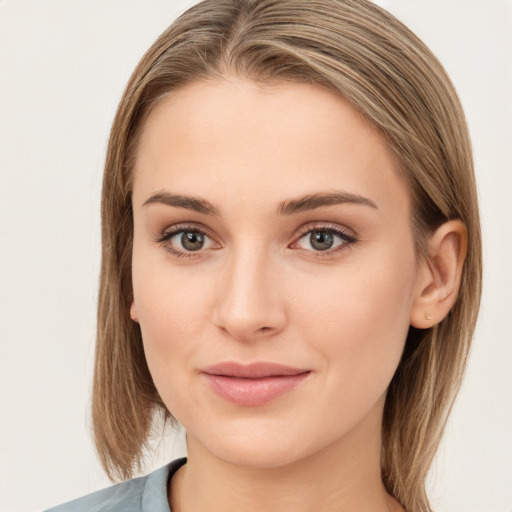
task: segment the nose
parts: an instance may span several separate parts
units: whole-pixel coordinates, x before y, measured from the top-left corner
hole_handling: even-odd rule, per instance
[[[235,339],[241,341],[250,341],[262,338],[270,337],[282,331],[286,324],[286,312],[283,300],[282,285],[279,275],[278,265],[272,263],[271,258],[261,254],[257,254],[248,247],[243,250],[234,252],[231,257],[227,259],[219,276],[216,298],[216,302],[213,309],[213,321],[221,329]]]

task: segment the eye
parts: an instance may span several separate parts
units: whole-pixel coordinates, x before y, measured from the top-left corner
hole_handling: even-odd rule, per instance
[[[292,246],[292,248],[298,248],[319,253],[330,253],[356,242],[355,237],[339,229],[324,227],[317,227],[313,228],[305,227],[303,233],[304,233]]]
[[[172,254],[179,257],[188,257],[199,256],[206,250],[217,248],[218,244],[209,236],[203,231],[196,227],[174,226],[166,231],[155,240],[160,243]]]
[[[205,244],[209,241],[209,238],[203,233],[196,231],[182,231],[184,232],[179,232],[170,238],[171,243],[176,246],[183,250],[188,251],[197,251],[204,248]]]

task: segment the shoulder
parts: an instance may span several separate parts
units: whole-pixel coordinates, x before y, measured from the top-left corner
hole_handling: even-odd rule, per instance
[[[44,512],[170,512],[167,497],[167,483],[177,469],[185,463],[187,459],[179,459],[167,465],[160,468],[146,476],[133,479],[93,493],[50,509]]]

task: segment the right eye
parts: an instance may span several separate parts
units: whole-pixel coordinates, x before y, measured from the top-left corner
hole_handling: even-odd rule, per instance
[[[185,257],[198,256],[204,251],[215,248],[216,243],[203,231],[196,228],[186,228],[177,226],[166,231],[156,240],[163,245],[169,252],[178,257]]]
[[[204,248],[205,244],[209,241],[209,238],[203,233],[196,231],[182,231],[184,232],[179,232],[173,236],[170,240],[173,244],[173,245],[178,246],[180,250],[191,251],[197,251]]]

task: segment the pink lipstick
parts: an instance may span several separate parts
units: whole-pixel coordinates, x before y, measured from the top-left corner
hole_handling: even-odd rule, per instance
[[[223,362],[203,369],[202,373],[206,376],[213,391],[225,399],[241,406],[258,406],[267,403],[299,386],[309,375],[311,371],[267,362],[260,362],[247,365],[231,362]]]

